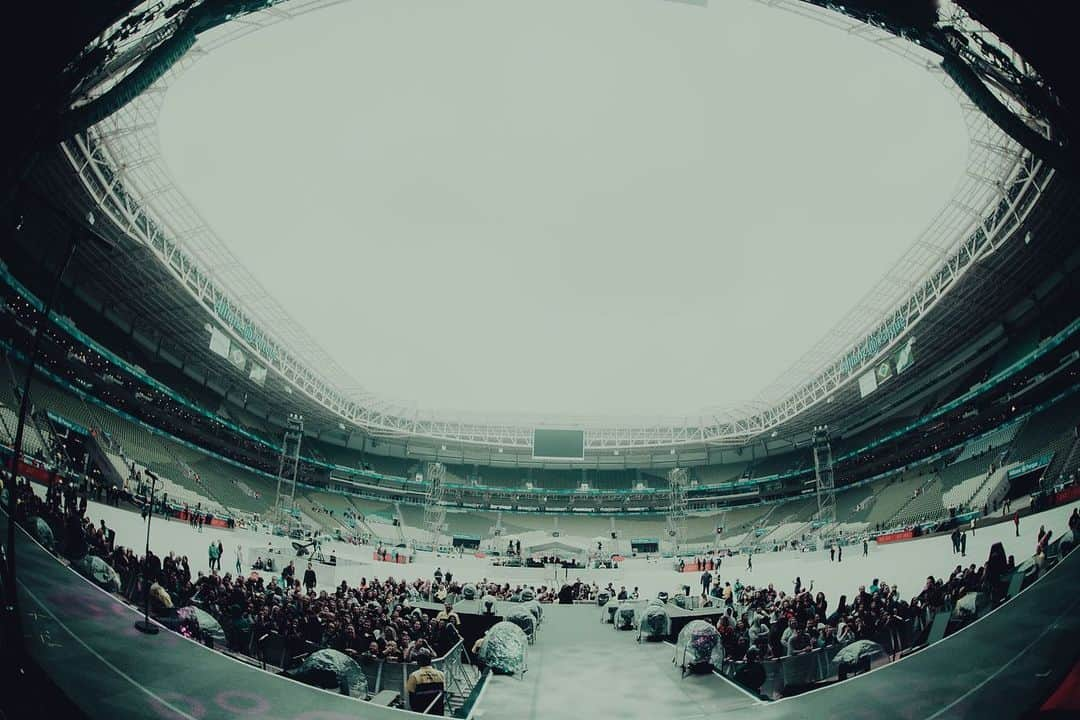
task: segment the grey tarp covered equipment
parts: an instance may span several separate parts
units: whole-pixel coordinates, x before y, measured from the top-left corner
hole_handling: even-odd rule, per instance
[[[879,644],[869,640],[856,640],[846,646],[836,653],[832,661],[837,664],[845,663],[856,664],[861,661],[878,657],[885,654],[883,647]]]
[[[39,517],[35,517],[29,519],[29,528],[34,538],[43,546],[50,551],[54,549],[55,545],[55,539],[51,528],[46,521]]]
[[[495,672],[504,674],[519,675],[525,670],[525,659],[528,641],[526,635],[518,625],[505,621],[501,621],[490,628],[484,636],[484,641],[479,652],[479,659]]]
[[[111,592],[119,592],[121,588],[121,581],[115,570],[102,559],[93,555],[87,555],[72,563],[72,567],[83,576],[91,580],[101,587]]]
[[[522,608],[528,611],[533,615],[536,622],[538,624],[542,621],[543,613],[543,609],[541,605],[537,600],[533,599],[522,603]]]
[[[671,621],[666,609],[663,605],[653,605],[649,604],[642,614],[639,626],[640,637],[650,640],[659,640],[668,637],[671,633]]]
[[[634,604],[624,603],[619,605],[614,618],[614,622],[617,629],[626,630],[635,629],[637,625],[637,609]]]
[[[362,698],[366,696],[368,684],[362,669],[357,662],[342,652],[331,649],[321,649],[310,654],[299,667],[290,670],[286,670],[284,674],[303,683],[324,689],[335,690],[344,695]]]
[[[719,633],[713,625],[703,620],[693,620],[683,627],[678,636],[674,659],[676,664],[684,668],[697,667],[708,665],[719,668],[723,658],[723,652]]]
[[[215,617],[208,612],[195,606],[189,606],[178,609],[177,614],[181,619],[192,620],[197,623],[201,632],[209,634],[213,639],[216,647],[222,647],[226,642],[226,637],[223,628]]]
[[[536,627],[536,619],[530,611],[520,606],[514,606],[504,614],[504,620],[512,623],[520,627],[525,634],[530,637],[535,633]]]

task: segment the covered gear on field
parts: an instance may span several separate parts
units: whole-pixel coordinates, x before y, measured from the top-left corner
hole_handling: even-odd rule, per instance
[[[666,609],[662,604],[656,605],[651,604],[645,608],[641,617],[639,627],[639,637],[652,641],[662,640],[671,634],[671,620]]]
[[[719,633],[713,625],[703,620],[692,620],[679,633],[675,649],[674,662],[686,671],[698,671],[707,669],[711,667],[717,668],[721,667],[723,658],[723,649]]]
[[[332,649],[321,649],[310,654],[299,667],[284,671],[283,674],[306,684],[325,689],[338,691],[343,695],[362,698],[366,696],[368,688],[367,680],[360,665],[346,654]]]
[[[494,672],[509,675],[519,675],[525,671],[528,640],[523,630],[512,622],[502,621],[491,627],[485,635],[478,650],[479,659]]]

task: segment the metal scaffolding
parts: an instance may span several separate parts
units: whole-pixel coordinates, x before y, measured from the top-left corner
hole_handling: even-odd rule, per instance
[[[296,413],[289,413],[281,447],[275,501],[271,514],[271,522],[287,533],[299,525],[295,503],[296,485],[304,425],[303,417]]]
[[[817,519],[821,523],[826,533],[831,533],[837,520],[836,513],[836,504],[833,462],[828,425],[814,427],[813,438],[813,448],[818,509]]]
[[[424,520],[424,527],[428,534],[433,549],[438,549],[441,534],[444,528],[446,511],[443,502],[445,491],[444,479],[445,475],[445,467],[440,461],[426,464],[424,478],[428,485],[428,491],[425,497]]]
[[[683,468],[675,468],[668,472],[669,494],[670,499],[667,516],[668,533],[673,545],[673,551],[677,553],[682,545],[686,543],[686,519],[688,512],[688,505],[686,493],[686,487],[689,481],[689,476],[687,470]]]

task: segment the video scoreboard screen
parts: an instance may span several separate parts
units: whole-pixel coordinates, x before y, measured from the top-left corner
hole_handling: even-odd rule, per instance
[[[559,429],[535,428],[533,434],[533,459],[565,460],[584,460],[584,431],[580,429]]]

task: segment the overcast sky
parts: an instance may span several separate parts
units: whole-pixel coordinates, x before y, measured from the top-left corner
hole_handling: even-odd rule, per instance
[[[218,234],[300,323],[367,389],[423,407],[575,414],[681,414],[750,400],[812,345],[881,277],[945,203],[963,172],[968,142],[958,104],[935,76],[858,38],[750,0],[713,0],[708,8],[654,0],[356,0],[248,35],[201,60],[170,88],[160,124],[163,153],[179,185]]]

